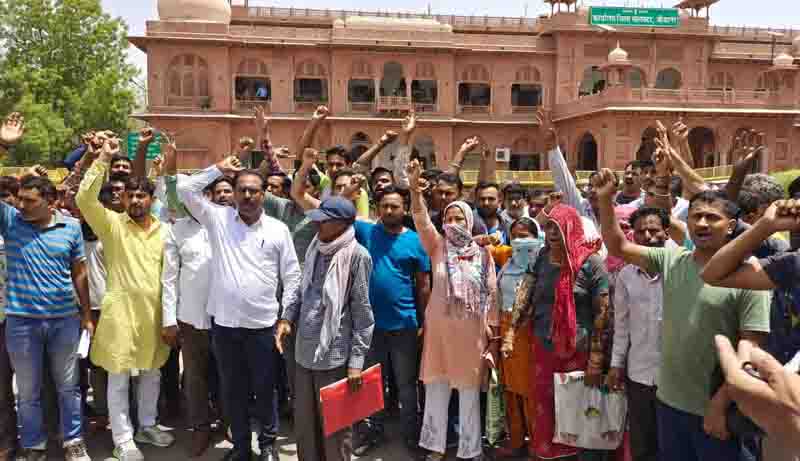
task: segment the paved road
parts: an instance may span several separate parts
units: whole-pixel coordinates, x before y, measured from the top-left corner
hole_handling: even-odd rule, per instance
[[[182,426],[171,429],[177,439],[176,444],[167,449],[145,446],[140,446],[145,456],[146,461],[165,461],[188,460],[186,450],[191,444],[191,432]],[[98,431],[88,436],[88,443],[90,455],[94,461],[112,461],[111,455],[113,448],[110,431]],[[398,438],[396,442],[387,444],[359,459],[367,461],[404,461],[413,459],[402,445]],[[282,461],[294,461],[298,460],[296,446],[288,423],[284,422],[278,442]],[[191,459],[195,461],[220,461],[231,446],[220,434],[216,434],[213,446],[208,451],[204,457]],[[63,460],[63,451],[52,447],[49,454],[49,460]],[[398,431],[387,431],[391,434]]]

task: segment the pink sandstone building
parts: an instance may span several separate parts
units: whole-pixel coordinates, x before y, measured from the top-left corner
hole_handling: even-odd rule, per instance
[[[740,130],[752,128],[765,132],[770,150],[757,167],[764,172],[800,167],[800,73],[793,56],[800,58],[800,31],[714,26],[709,23],[708,7],[720,0],[687,0],[664,14],[675,16],[672,25],[622,22],[573,5],[576,0],[552,0],[553,14],[535,18],[474,17],[275,8],[254,5],[244,0],[158,0],[159,20],[147,21],[146,34],[129,40],[148,55],[148,107],[135,116],[177,134],[181,168],[200,168],[230,152],[240,136],[253,136],[253,107],[262,105],[272,118],[273,143],[294,149],[315,106],[326,104],[332,113],[314,143],[318,148],[338,144],[363,150],[387,129],[399,129],[399,120],[413,108],[420,118],[413,142],[423,158],[444,166],[465,139],[478,134],[498,156],[500,170],[523,171],[548,170],[542,131],[532,116],[540,105],[553,116],[570,167],[582,171],[605,167],[620,169],[631,159],[648,156],[656,119],[670,124],[680,117],[692,128],[690,138],[697,167],[719,167],[733,163],[727,154],[733,137]],[[466,170],[477,168],[477,154],[467,160]],[[375,162],[386,162],[393,147],[389,146]]]

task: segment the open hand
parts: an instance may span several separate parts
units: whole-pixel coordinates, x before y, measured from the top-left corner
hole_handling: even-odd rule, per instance
[[[17,144],[21,139],[24,133],[24,129],[25,125],[24,118],[20,113],[14,112],[7,116],[2,125],[0,125],[0,144],[9,145]]]
[[[410,187],[411,189],[421,193],[422,192],[420,185],[421,167],[419,162],[416,158],[406,165],[405,170],[409,180]]]
[[[398,133],[394,131],[388,129],[380,139],[380,144],[384,146],[388,145],[395,141],[398,137]]]
[[[268,124],[268,122],[266,118],[265,111],[264,107],[259,105],[255,107],[254,111],[255,121],[256,128],[258,133],[263,133]]]
[[[312,120],[317,121],[322,121],[326,119],[330,114],[329,110],[326,106],[322,105],[318,106],[312,116]]]
[[[217,168],[224,174],[234,174],[242,170],[241,161],[235,156],[228,156],[216,164]]]
[[[480,138],[476,136],[472,136],[474,137],[467,138],[464,142],[460,148],[460,152],[466,153],[470,152],[474,149],[482,144]]]
[[[770,355],[746,340],[739,341],[737,352],[728,338],[718,335],[715,339],[721,366],[724,372],[729,394],[743,414],[749,417],[770,436],[796,450],[800,447],[800,376],[785,370],[781,364]],[[749,362],[758,372],[762,379],[755,378],[745,371],[744,364]]]
[[[405,117],[401,123],[401,128],[403,133],[407,135],[412,134],[416,127],[417,118],[415,112],[412,110],[409,115]]]

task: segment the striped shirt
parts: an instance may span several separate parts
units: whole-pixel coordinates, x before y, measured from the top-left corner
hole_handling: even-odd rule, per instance
[[[37,227],[23,220],[20,211],[4,203],[0,203],[0,234],[5,240],[8,277],[7,282],[6,315],[34,318],[55,318],[72,316],[78,313],[78,307],[72,279],[72,263],[85,259],[82,231],[78,220],[66,217],[57,211],[49,225],[44,228]]]

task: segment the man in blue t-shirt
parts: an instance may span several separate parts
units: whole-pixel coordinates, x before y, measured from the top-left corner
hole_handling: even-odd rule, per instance
[[[386,186],[377,197],[379,224],[357,221],[355,225],[356,238],[369,252],[373,260],[373,269],[370,281],[369,293],[375,320],[372,346],[368,360],[371,364],[382,363],[386,374],[390,373],[389,363],[399,399],[407,446],[411,448],[416,447],[419,430],[417,422],[418,334],[421,330],[422,322],[418,314],[424,311],[430,295],[430,261],[417,234],[403,225],[405,213],[405,191],[392,186]],[[359,457],[377,445],[383,437],[383,416],[379,415],[368,420],[354,451]]]

